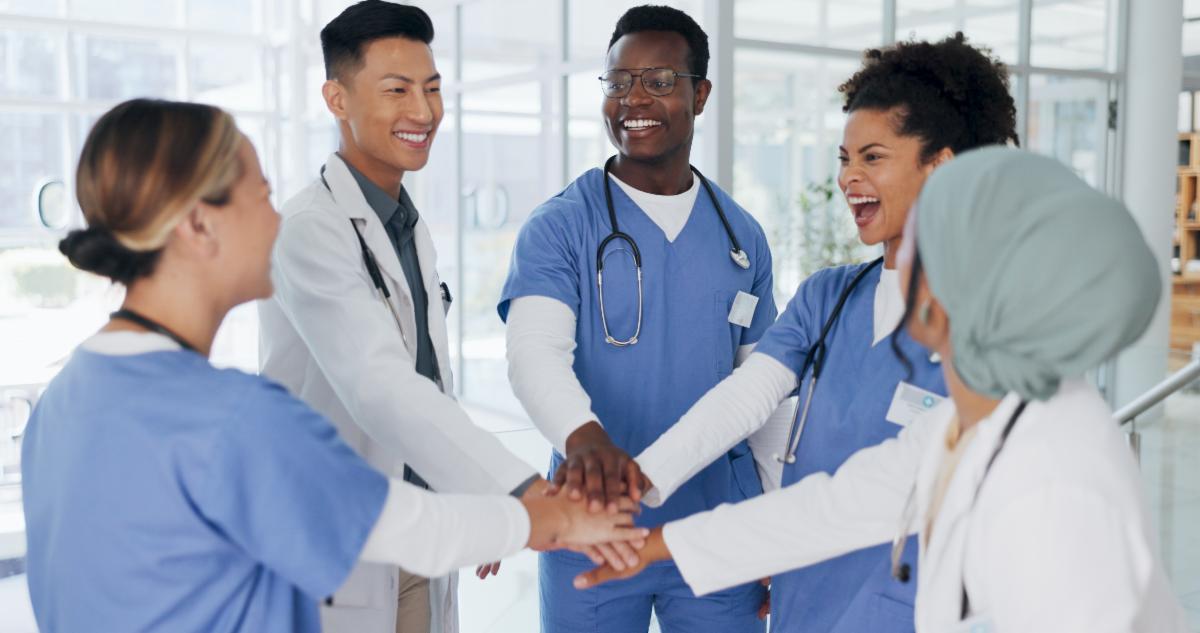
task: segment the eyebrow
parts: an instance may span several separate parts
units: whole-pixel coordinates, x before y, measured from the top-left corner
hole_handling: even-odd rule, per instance
[[[876,147],[884,149],[889,149],[884,145],[880,143],[874,142],[863,146],[858,150],[860,154]]]
[[[381,81],[391,79],[397,80],[409,84],[417,83],[416,81],[406,76],[394,73],[388,73],[380,78]],[[425,79],[423,83],[429,83],[442,79],[440,73],[436,73]]]

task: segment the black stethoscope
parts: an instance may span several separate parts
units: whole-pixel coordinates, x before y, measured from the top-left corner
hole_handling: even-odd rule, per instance
[[[357,223],[352,218],[350,222],[360,245],[362,259],[373,285],[380,294],[381,298],[392,314],[399,328],[401,321],[399,315],[390,301],[390,292],[385,281],[383,274],[373,253],[368,246]],[[448,305],[453,301],[448,285],[444,282],[440,282],[441,299]],[[325,188],[332,194],[332,190],[325,177],[325,167],[321,166],[320,178]]]
[[[619,347],[637,344],[641,329],[643,312],[642,261],[639,249],[633,237],[619,230],[612,198],[610,175],[611,166],[617,156],[611,156],[604,165],[604,191],[611,232],[599,243],[596,254],[597,284],[600,314],[606,343]],[[607,322],[604,299],[603,284],[604,250],[609,243],[618,240],[628,243],[636,269],[638,303],[636,328],[631,338],[620,341],[611,335]],[[703,186],[718,215],[731,243],[730,257],[737,266],[744,270],[748,270],[751,264],[748,256],[742,248],[709,181],[693,166],[688,166]]]
[[[909,564],[901,562],[909,530],[916,513],[916,500],[917,484],[914,480],[903,510],[899,527],[892,542],[891,557],[891,575],[897,580],[906,584],[911,578],[911,568]],[[994,464],[1005,445],[1016,423],[1025,410],[1028,402],[1022,399],[1011,415],[1001,433],[997,443],[988,460],[976,489],[968,512],[972,512],[977,502],[984,483]],[[970,609],[970,601],[966,590],[965,575],[962,581],[960,615],[960,621],[966,619]]]
[[[798,376],[802,378],[811,369],[804,405],[794,416],[789,432],[784,457],[777,454],[773,457],[780,463],[791,464],[796,462],[795,453],[807,422],[815,388],[819,376],[823,369],[828,350],[828,335],[840,316],[849,297],[867,274],[883,262],[883,257],[879,257],[859,271],[843,291],[829,316],[823,325],[817,340],[808,350]]]
[[[185,350],[198,353],[197,349],[176,333],[157,322],[134,311],[126,308],[122,308],[110,314],[110,319],[118,319],[128,321],[140,326],[148,330],[164,336],[172,340]]]

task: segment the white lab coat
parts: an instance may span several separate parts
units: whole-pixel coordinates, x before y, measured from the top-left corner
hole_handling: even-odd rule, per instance
[[[725,506],[666,526],[665,539],[686,581],[699,595],[830,558],[856,549],[890,541],[897,533],[905,502],[915,482],[917,512],[908,532],[921,531],[915,628],[922,633],[958,632],[963,582],[970,597],[971,616],[990,622],[990,633],[1184,633],[1187,629],[1182,611],[1166,579],[1143,498],[1137,466],[1102,397],[1082,380],[1066,382],[1053,399],[1028,404],[975,499],[985,466],[1018,400],[1011,393],[981,425],[963,454],[926,542],[925,524],[937,474],[946,452],[945,434],[955,412],[950,400],[911,424],[897,438],[855,453],[832,477],[819,473],[777,492],[733,506]]]
[[[441,387],[415,372],[416,324],[411,295],[399,260],[383,226],[340,156],[332,155],[326,163],[324,182],[319,178],[286,203],[273,261],[274,297],[260,303],[260,362],[264,374],[279,382],[331,420],[344,440],[372,465],[389,476],[401,477],[405,461],[438,492],[507,494],[537,472],[530,465],[508,452],[492,434],[474,425],[450,395],[454,391],[444,314],[450,305],[443,302],[432,239],[423,220],[415,226],[414,237],[429,303],[428,326],[441,374]],[[380,564],[360,564],[334,596],[334,607],[322,609],[323,630],[338,633],[393,633],[397,598],[397,569]],[[433,633],[457,633],[456,577],[432,580]],[[351,221],[356,223],[384,275],[399,321],[386,306],[368,275]]]

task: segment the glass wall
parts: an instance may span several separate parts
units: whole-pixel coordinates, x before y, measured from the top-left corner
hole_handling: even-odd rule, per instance
[[[1109,102],[1119,83],[1116,23],[1121,8],[1116,0],[810,0],[800,3],[765,0],[737,0],[735,8],[733,189],[737,197],[766,227],[775,255],[777,301],[787,301],[810,271],[827,264],[862,260],[875,251],[861,247],[842,196],[836,191],[837,153],[843,127],[842,99],[836,88],[859,67],[863,49],[911,39],[939,39],[962,31],[971,43],[989,48],[1010,67],[1013,93],[1018,105],[1021,142],[1030,149],[1062,159],[1093,184],[1106,190],[1115,134],[1109,115]],[[1022,11],[1027,12],[1028,32],[1022,32]]]

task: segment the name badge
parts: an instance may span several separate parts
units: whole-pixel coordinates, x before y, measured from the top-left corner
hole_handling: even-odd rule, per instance
[[[975,616],[962,621],[953,629],[953,633],[991,633],[994,629],[991,618],[986,616]]]
[[[750,327],[759,298],[743,291],[739,291],[736,296],[728,316],[728,321],[733,324],[743,327]]]
[[[900,382],[896,389],[885,419],[889,422],[905,427],[918,417],[943,401],[944,397],[905,382]]]

